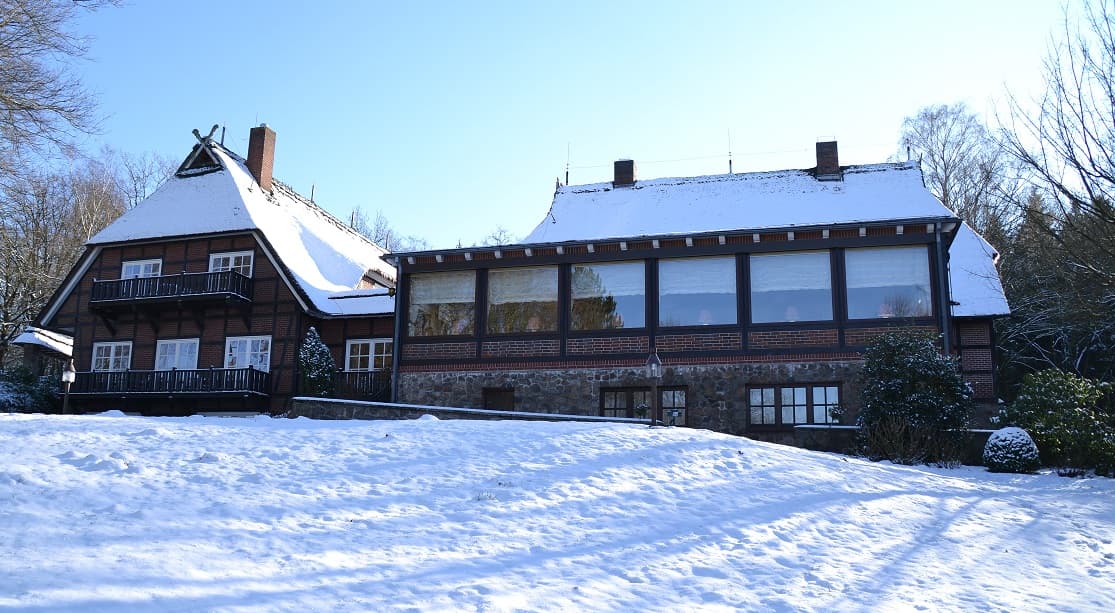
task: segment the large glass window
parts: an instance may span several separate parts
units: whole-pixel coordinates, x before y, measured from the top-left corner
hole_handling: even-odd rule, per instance
[[[130,369],[130,363],[132,344],[129,340],[121,342],[99,342],[93,344],[93,350],[92,371],[124,371]]]
[[[257,336],[255,337],[234,337],[226,339],[225,368],[246,368],[250,366],[258,370],[269,371],[271,336]]]
[[[556,331],[558,327],[558,267],[491,269],[488,274],[487,333],[514,333],[542,331]]]
[[[424,273],[409,275],[410,283],[408,317],[408,333],[413,336],[433,336],[474,334],[475,330],[475,272],[471,271]]]
[[[751,314],[753,323],[831,320],[833,316],[832,309],[831,271],[829,251],[813,251],[755,255],[750,256],[751,304]]]
[[[665,326],[736,324],[736,276],[735,257],[728,257],[664,259],[659,262],[659,325]]]
[[[924,317],[932,314],[928,254],[927,246],[911,246],[847,249],[845,253],[847,286],[848,314],[849,319],[889,318],[896,317]]]
[[[823,384],[821,385],[806,385],[751,387],[748,391],[749,422],[751,426],[788,427],[801,424],[833,424],[837,422],[832,412],[839,407],[839,385]]]
[[[181,369],[192,370],[197,368],[197,359],[199,340],[195,339],[185,339],[163,340],[158,341],[156,351],[155,370],[162,370]]]
[[[577,264],[572,267],[571,298],[572,330],[591,330],[625,328],[640,328],[645,326],[645,269],[643,261],[596,264]]]

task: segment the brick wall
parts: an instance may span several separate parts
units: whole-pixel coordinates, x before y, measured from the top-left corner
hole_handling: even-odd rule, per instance
[[[696,334],[681,334],[661,335],[656,338],[656,349],[663,353],[690,351],[706,351],[739,350],[742,346],[742,338],[740,333],[736,332],[728,333]]]
[[[749,347],[765,349],[788,349],[800,346],[836,346],[838,342],[838,331],[834,329],[827,330],[801,330],[779,331],[751,331],[748,335]]]
[[[649,353],[649,338],[645,336],[631,336],[629,337],[597,337],[568,339],[567,344],[567,352],[571,355],[590,355],[616,353]]]
[[[476,357],[476,344],[472,342],[442,342],[438,343],[424,343],[420,344],[410,343],[404,345],[401,351],[403,360],[457,359],[472,359]]]
[[[482,343],[481,350],[482,358],[519,358],[536,356],[541,357],[558,356],[560,351],[560,341],[556,339],[527,339],[523,340],[489,341]]]
[[[845,344],[849,346],[864,346],[868,344],[877,337],[885,333],[896,330],[896,327],[869,327],[867,328],[849,328],[845,329]],[[914,329],[934,333],[938,332],[936,328],[931,326],[905,326],[901,329]]]

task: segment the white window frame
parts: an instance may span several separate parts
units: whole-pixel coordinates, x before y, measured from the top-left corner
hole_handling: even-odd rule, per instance
[[[158,258],[153,259],[135,260],[126,260],[121,263],[121,270],[120,279],[145,278],[161,276],[162,270],[162,260]],[[135,267],[139,269],[135,274],[128,274],[128,267]]]
[[[375,368],[375,357],[393,358],[393,339],[389,338],[363,338],[361,339],[350,339],[346,342],[345,367],[345,372],[374,372],[378,371],[389,370],[389,368]],[[367,344],[369,349],[368,358],[368,369],[351,368],[352,351],[354,346]],[[386,346],[386,350],[380,349]]]
[[[93,342],[92,355],[91,370],[97,372],[121,372],[130,370],[132,353],[132,341],[115,341],[113,342]],[[126,360],[122,368],[114,368],[112,364],[118,360],[123,359],[121,349],[127,347],[127,353]],[[98,358],[98,350],[103,348],[108,349],[108,355],[103,358]],[[98,359],[107,359],[108,363],[108,367],[98,367]]]
[[[175,369],[188,370],[197,370],[197,364],[199,345],[199,338],[184,338],[180,339],[157,340],[155,359],[155,370],[171,370]],[[175,346],[175,366],[168,368],[160,368],[160,356],[163,352],[165,347],[170,347]],[[192,365],[184,365],[180,364],[181,350],[181,346],[193,345],[193,361]]]
[[[258,336],[246,336],[230,337],[226,338],[224,354],[224,368],[229,369],[246,368],[252,364],[252,355],[262,353],[259,351],[252,351],[251,344],[253,342],[267,340],[267,359],[256,369],[269,372],[272,343],[272,336],[268,335],[260,335]],[[230,353],[233,343],[244,342],[249,343],[244,365],[234,365],[230,364]]]
[[[241,273],[248,277],[252,276],[254,269],[254,251],[249,250],[247,251],[228,252],[214,253],[210,254],[209,265],[209,272],[221,272],[233,270]],[[242,271],[243,264],[238,265],[234,265],[235,258],[242,257],[248,257],[247,272]],[[227,259],[227,263],[217,263],[222,259]]]

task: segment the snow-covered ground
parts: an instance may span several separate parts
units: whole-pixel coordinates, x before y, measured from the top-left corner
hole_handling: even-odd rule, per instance
[[[955,470],[893,466],[810,452],[702,431],[613,424],[454,421],[330,422],[271,419],[0,415],[0,610],[97,610],[160,611],[229,610],[487,611],[896,610],[1109,611],[1115,607],[1115,480],[989,474],[975,467]]]

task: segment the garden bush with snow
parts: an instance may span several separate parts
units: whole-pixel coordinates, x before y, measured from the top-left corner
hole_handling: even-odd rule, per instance
[[[1059,473],[1065,475],[1079,475],[1092,468],[1099,474],[1115,475],[1115,400],[1115,385],[1085,378],[1055,369],[1025,375],[1018,398],[1002,414],[1003,423],[1018,426],[1030,433],[1039,448],[1043,464],[1056,467]]]
[[[903,464],[935,463],[942,466],[957,465],[962,457],[969,432],[969,424],[974,407],[970,389],[962,378],[954,359],[941,354],[934,336],[919,331],[898,330],[880,335],[868,346],[864,354],[862,406],[858,422],[861,427],[861,444],[867,456],[874,460],[884,459]]]
[[[1007,427],[996,431],[989,438],[984,448],[983,457],[983,462],[990,472],[1031,473],[1037,470],[1040,466],[1039,454],[1037,446],[1026,431],[1017,427]]]

